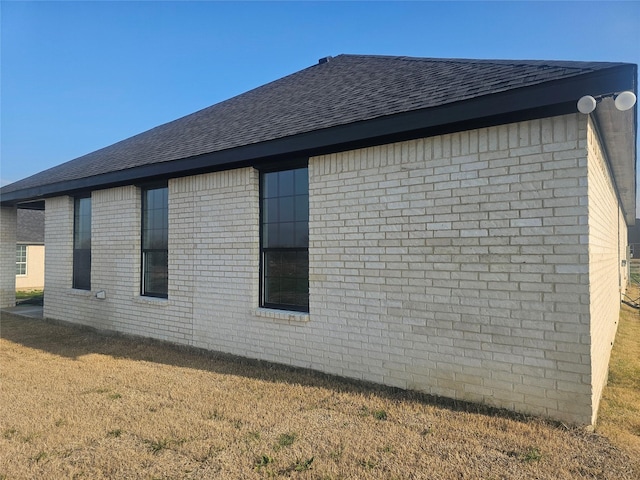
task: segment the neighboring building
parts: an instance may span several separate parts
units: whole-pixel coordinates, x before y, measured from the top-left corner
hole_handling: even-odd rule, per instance
[[[17,213],[16,248],[16,273],[15,286],[16,290],[32,290],[44,288],[45,247],[44,242],[44,211],[36,210],[19,209]]]
[[[2,262],[7,256],[17,206],[46,206],[46,242],[45,317],[296,366],[579,423],[594,423],[616,331],[621,295],[627,285],[626,260],[627,229],[635,220],[636,108],[620,112],[614,105],[614,93],[636,89],[637,66],[622,63],[455,60],[340,55],[254,90],[2,188]],[[592,114],[577,113],[576,101],[588,94],[600,101]],[[2,303],[11,304],[11,279],[2,275]]]
[[[631,258],[636,259],[640,258],[640,220],[636,218],[635,225],[629,228],[628,237],[628,242],[630,250],[630,254]]]

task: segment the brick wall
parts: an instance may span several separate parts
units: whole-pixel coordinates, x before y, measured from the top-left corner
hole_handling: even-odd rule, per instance
[[[602,390],[606,383],[609,359],[617,328],[620,310],[620,300],[627,283],[626,268],[622,267],[622,260],[626,260],[626,248],[627,230],[606,160],[597,131],[590,121],[588,132],[588,158],[589,166],[588,177],[589,199],[589,258],[591,337],[591,363],[593,390],[592,394],[594,406],[593,421],[595,420]]]
[[[45,316],[91,326],[99,329],[110,330],[188,344],[192,338],[191,323],[191,309],[183,306],[187,302],[178,291],[180,263],[173,259],[177,256],[178,244],[174,241],[170,250],[170,277],[175,280],[170,284],[169,300],[140,296],[140,259],[141,203],[140,190],[133,186],[94,191],[92,195],[92,250],[91,254],[92,270],[90,291],[72,289],[73,209],[73,198],[61,197],[47,200],[45,243],[47,247],[45,278]],[[170,211],[170,235],[176,236],[175,210]],[[95,298],[98,291],[105,291],[106,299]]]
[[[327,325],[324,341],[339,345],[332,361],[347,375],[431,393],[576,421],[591,420],[591,390],[589,380],[589,318],[586,179],[586,123],[583,117],[572,115],[453,134],[316,158],[311,160],[311,307],[313,321]]]
[[[17,211],[15,207],[0,207],[0,272],[3,272],[0,276],[0,308],[15,306],[15,301],[16,279],[15,273],[16,269],[16,241]]]
[[[43,313],[45,317],[54,318],[60,318],[72,322],[84,323],[83,315],[75,313],[84,311],[83,303],[78,301],[77,296],[71,294],[73,258],[73,198],[65,196],[45,199],[45,245],[47,252],[45,259],[45,277],[44,308]]]
[[[261,334],[254,325],[252,311],[257,306],[259,213],[258,208],[258,176],[255,170],[248,168],[177,179],[173,181],[170,196],[171,212],[176,211],[175,235],[170,235],[172,247],[174,237],[181,246],[178,261],[183,269],[177,277],[188,291],[186,307],[193,309],[193,345],[252,357]]]
[[[71,290],[73,203],[68,197],[47,200],[47,254],[45,316],[332,373],[587,424],[593,418],[591,376],[588,201],[587,121],[585,116],[568,115],[310,158],[310,315],[258,308],[259,268],[259,195],[257,170],[247,168],[169,180],[169,299],[140,297],[140,190],[131,186],[92,193],[92,292]],[[97,290],[106,291],[106,300],[94,298]],[[608,285],[610,279],[604,274],[600,282]]]

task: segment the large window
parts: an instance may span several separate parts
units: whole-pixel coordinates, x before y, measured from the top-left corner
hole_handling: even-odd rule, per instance
[[[309,311],[309,272],[308,249],[309,241],[308,226],[309,212],[308,189],[308,167],[291,170],[261,173],[261,306],[271,308],[302,311]]]
[[[91,289],[91,197],[75,198],[74,211],[74,233],[73,256],[73,288],[78,289],[87,290]]]
[[[16,245],[16,275],[27,275],[27,245]]]
[[[143,190],[142,201],[142,278],[141,295],[148,296],[167,298],[168,293],[168,187],[159,188],[151,188]]]

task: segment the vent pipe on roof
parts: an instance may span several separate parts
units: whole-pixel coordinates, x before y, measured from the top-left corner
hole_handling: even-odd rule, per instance
[[[322,64],[327,63],[332,59],[332,56],[329,56],[321,58],[318,60],[318,64]]]

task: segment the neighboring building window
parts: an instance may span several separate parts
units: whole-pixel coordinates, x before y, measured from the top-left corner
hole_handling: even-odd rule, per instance
[[[91,197],[75,198],[74,213],[74,233],[73,256],[73,288],[78,289],[87,290],[91,289]]]
[[[17,256],[16,261],[16,275],[27,275],[27,245],[16,245],[16,252]]]
[[[141,295],[148,296],[167,298],[168,294],[168,187],[152,188],[143,190],[142,199],[142,280]]]
[[[298,169],[263,173],[261,174],[261,306],[271,308],[301,311],[309,311],[309,264],[308,257],[309,233],[308,167]]]

